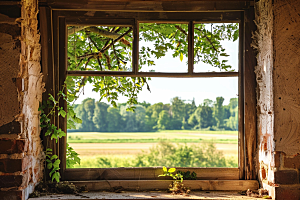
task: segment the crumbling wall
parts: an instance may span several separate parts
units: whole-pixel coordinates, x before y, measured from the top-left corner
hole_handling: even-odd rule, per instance
[[[256,43],[252,45],[258,50],[257,59],[257,66],[255,71],[257,82],[257,97],[258,131],[257,135],[258,145],[258,173],[259,179],[262,185],[266,188],[274,183],[274,148],[275,148],[273,140],[274,136],[273,131],[274,126],[273,123],[274,119],[273,98],[273,40],[272,36],[273,32],[273,15],[272,0],[261,0],[255,4],[256,13],[255,20],[257,26],[257,30],[255,34],[255,39]]]
[[[258,50],[257,59],[258,66],[256,68],[257,86],[258,134],[257,132],[258,144],[259,170],[258,172],[261,185],[270,191],[270,195],[277,199],[300,199],[299,173],[300,165],[300,90],[300,83],[298,79],[300,78],[300,20],[300,1],[287,0],[283,1],[260,0],[256,4],[256,17],[257,31],[254,36],[257,42],[253,46]]]
[[[7,199],[11,200],[18,199],[26,199],[43,175],[42,173],[43,169],[43,155],[40,136],[39,119],[38,107],[42,97],[43,86],[40,65],[40,46],[39,42],[40,38],[37,27],[37,0],[24,0],[22,1],[13,1],[10,5],[7,1],[5,6],[0,5],[0,95],[0,163],[0,195],[2,199]]]

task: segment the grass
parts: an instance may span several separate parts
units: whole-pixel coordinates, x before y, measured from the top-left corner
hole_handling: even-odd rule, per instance
[[[210,142],[222,144],[237,144],[239,140],[235,139],[210,139],[212,140],[206,139],[163,139],[159,138],[147,139],[78,139],[68,138],[68,143],[156,143],[160,141],[164,141],[168,140],[169,142],[176,143],[210,143]]]
[[[75,168],[94,168],[113,167],[135,167],[130,163],[134,163],[135,158],[136,160],[135,156],[131,155],[127,156],[121,155],[114,155],[112,156],[102,155],[100,156],[86,156],[81,158],[81,162],[79,166],[77,163],[74,167]],[[103,166],[103,164],[100,164],[99,161],[101,159],[109,159],[112,164],[112,166]]]
[[[207,143],[214,143],[219,151],[223,151],[226,159],[233,160],[236,164],[238,158],[237,153],[238,135],[238,131],[210,131],[188,130],[166,130],[168,131],[148,132],[72,132],[68,132],[67,136],[68,142],[80,155],[81,161],[81,165],[76,165],[75,168],[87,168],[110,167],[132,167],[136,161],[137,154],[149,152],[150,148],[162,141],[168,141],[173,144],[175,143],[180,144],[195,145]],[[105,164],[107,162],[110,164]]]
[[[135,155],[126,155],[128,156],[120,155],[100,155],[96,156],[85,156],[81,157],[81,161],[80,165],[77,164],[73,167],[76,168],[97,168],[116,167],[136,167],[136,166],[132,164],[135,163],[136,157]],[[236,164],[237,165],[233,167],[237,167],[238,159],[237,157],[229,156],[225,156],[226,160],[230,160]],[[106,166],[99,162],[101,159],[106,160],[106,159],[110,161],[111,163],[111,165],[110,166]]]
[[[208,142],[212,141],[216,143],[232,143],[236,144],[238,139],[238,135],[237,131],[216,131],[182,130],[165,130],[167,131],[149,132],[72,132],[68,133],[68,142],[71,143],[149,143],[158,142],[162,140],[170,140],[171,142],[186,143],[199,143]]]

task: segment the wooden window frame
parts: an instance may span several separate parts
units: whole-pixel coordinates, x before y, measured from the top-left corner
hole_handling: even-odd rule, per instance
[[[85,8],[80,10],[77,4],[74,9],[74,4],[61,3],[58,1],[43,0],[40,5],[40,24],[42,51],[42,69],[47,91],[42,98],[47,98],[47,94],[51,93],[55,98],[57,91],[62,90],[62,86],[67,75],[72,76],[85,76],[89,75],[93,76],[97,75],[102,76],[133,76],[156,77],[218,77],[239,76],[239,134],[238,138],[239,158],[239,168],[177,168],[183,170],[194,170],[197,174],[197,178],[201,180],[256,180],[256,175],[254,158],[256,146],[256,98],[255,90],[256,84],[254,70],[256,63],[255,54],[250,46],[251,40],[251,31],[254,31],[255,26],[253,22],[254,14],[253,6],[247,1],[220,3],[218,9],[216,9],[217,5],[210,2],[191,2],[191,4],[180,2],[162,2],[165,6],[158,9],[156,4],[145,8],[144,1],[128,6],[121,3],[117,4],[112,1],[99,1],[97,5],[80,4]],[[193,36],[189,35],[188,40],[189,48],[189,54],[188,73],[182,73],[138,72],[138,44],[137,39],[133,41],[133,72],[97,71],[67,71],[67,61],[66,57],[67,45],[67,25],[89,24],[98,25],[97,19],[110,19],[118,21],[125,19],[133,19],[135,25],[132,33],[137,37],[138,33],[137,25],[139,21],[182,21],[189,22],[189,29],[194,27],[190,25],[195,21],[201,23],[235,22],[239,23],[239,72],[193,72],[193,57],[192,53],[193,45]],[[66,169],[66,137],[60,139],[58,143],[52,142],[51,146],[55,153],[57,153],[62,162],[61,172],[62,180],[75,181],[118,180],[162,180],[158,176],[161,172],[161,168],[154,167],[134,168],[92,168]],[[66,131],[66,121],[61,117],[54,117],[52,120],[55,125]],[[66,109],[66,104],[62,99],[59,103]],[[186,5],[183,7],[174,4]],[[90,11],[92,17],[87,15]],[[195,11],[195,7],[201,9]],[[180,19],[184,15],[184,20]]]

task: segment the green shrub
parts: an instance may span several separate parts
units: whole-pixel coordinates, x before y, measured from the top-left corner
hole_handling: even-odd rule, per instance
[[[83,159],[80,166],[76,167],[89,168],[104,168],[127,167],[156,167],[160,166],[175,167],[238,167],[237,159],[229,158],[225,158],[222,151],[218,151],[213,143],[207,143],[194,145],[182,144],[174,144],[168,141],[163,140],[158,143],[158,144],[150,148],[148,152],[143,152],[135,156],[103,156],[92,159],[87,160]]]
[[[136,167],[157,166],[180,167],[237,167],[237,163],[235,163],[232,159],[226,160],[222,152],[223,151],[218,151],[213,143],[195,145],[179,144],[173,144],[167,141],[161,141],[155,146],[151,148],[149,153],[145,152],[137,155],[136,163]]]

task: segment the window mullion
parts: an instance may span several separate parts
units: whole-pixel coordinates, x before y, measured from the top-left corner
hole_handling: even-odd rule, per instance
[[[133,69],[132,69],[134,74],[136,75],[138,72],[138,68],[139,52],[139,27],[138,22],[135,18],[133,29],[133,50],[132,65]]]
[[[188,74],[193,74],[194,55],[194,26],[193,21],[190,21],[188,27]]]

